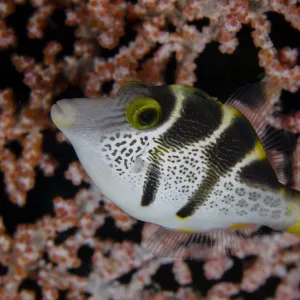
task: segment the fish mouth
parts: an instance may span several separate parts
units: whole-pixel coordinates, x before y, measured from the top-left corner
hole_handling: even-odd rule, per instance
[[[76,123],[76,111],[77,111],[74,105],[72,105],[70,100],[61,100],[56,103],[56,104],[52,105],[50,113],[51,118],[55,125],[60,128],[67,128],[71,126]]]

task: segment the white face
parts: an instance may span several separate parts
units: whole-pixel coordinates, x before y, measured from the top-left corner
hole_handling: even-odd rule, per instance
[[[125,104],[118,97],[105,99],[83,99],[61,100],[54,105],[51,110],[51,118],[58,128],[62,131],[72,144],[78,156],[80,161],[88,174],[105,196],[126,212],[136,218],[141,219],[145,219],[148,215],[143,216],[139,210],[143,191],[143,185],[147,169],[148,161],[147,163],[148,152],[155,133],[148,130],[146,131],[136,130],[129,125],[125,115]]]

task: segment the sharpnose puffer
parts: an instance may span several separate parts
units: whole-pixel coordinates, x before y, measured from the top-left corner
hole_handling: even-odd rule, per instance
[[[122,86],[115,97],[103,99],[71,99],[58,101],[51,109],[52,120],[71,142],[83,167],[104,195],[117,206],[136,219],[160,225],[162,230],[159,235],[167,235],[171,232],[171,242],[164,246],[164,250],[180,240],[179,236],[182,232],[190,233],[185,242],[190,245],[194,243],[193,237],[203,233],[226,233],[255,224],[265,225],[274,229],[300,234],[300,192],[285,187],[279,182],[280,164],[284,165],[285,156],[272,148],[278,141],[265,130],[267,121],[263,114],[263,109],[270,106],[264,82],[251,85],[240,90],[224,104],[198,89],[181,85],[175,85],[148,87],[138,82],[130,82]],[[278,170],[277,175],[272,167],[276,164]]]

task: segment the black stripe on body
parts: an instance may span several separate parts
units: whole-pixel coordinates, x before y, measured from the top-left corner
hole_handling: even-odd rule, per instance
[[[208,173],[205,177],[201,183],[201,184],[197,190],[192,196],[189,200],[187,204],[180,209],[176,214],[178,217],[182,218],[186,218],[191,216],[196,210],[208,197],[213,188],[218,181],[219,177],[219,176],[216,172],[211,169],[210,169]]]
[[[162,157],[165,151],[161,146],[159,146],[149,151],[150,158],[149,156],[150,165],[147,171],[145,180],[143,188],[143,193],[141,201],[141,206],[145,207],[153,203],[154,201],[159,187],[161,175],[160,167],[163,160]],[[171,114],[174,109],[176,102],[176,98],[174,94],[168,86],[160,86],[156,87],[152,87],[148,88],[150,95],[148,95],[158,101],[162,109],[162,120],[159,125],[161,125],[165,122],[172,117]]]
[[[159,168],[157,165],[151,164],[148,169],[147,171],[146,178],[143,189],[143,193],[141,202],[141,206],[147,206],[153,203],[154,200],[159,187],[160,177],[161,177]]]
[[[229,173],[235,165],[243,160],[246,155],[252,151],[255,146],[252,140],[247,133],[245,128],[236,118],[231,124],[220,136],[217,140],[216,143],[207,149],[205,155],[207,158],[207,174],[195,192],[191,197],[186,205],[185,205],[177,212],[177,216],[181,218],[187,218],[194,214],[197,209],[207,200],[214,187],[219,181],[221,177]]]
[[[151,164],[147,173],[143,189],[143,194],[141,202],[141,206],[149,206],[155,199],[156,194],[159,187],[161,170],[159,169],[164,161],[164,152],[168,151],[168,149],[180,149],[192,143],[196,143],[208,137],[220,126],[223,114],[221,104],[208,99],[200,99],[194,96],[187,95],[182,104],[181,116],[175,122],[164,134],[155,141],[158,146],[149,151]],[[160,104],[165,105],[165,110],[169,111],[169,116],[164,116],[165,121],[169,117],[172,112],[170,109],[174,109],[174,103],[165,97],[170,97],[170,94],[174,95],[168,87],[168,91],[159,86],[160,90],[156,87],[152,89],[153,94],[161,92],[153,97],[159,100]],[[164,95],[164,101],[160,102],[162,95]]]
[[[170,129],[156,141],[163,146],[175,149],[183,148],[188,145],[203,140],[212,134],[221,124],[223,112],[222,111],[222,104],[208,99],[200,99],[194,96],[187,96],[184,101],[180,116]]]
[[[267,159],[263,160],[257,160],[242,168],[238,173],[239,179],[243,182],[253,184],[258,184],[260,185],[262,183],[268,187],[277,189],[280,185],[278,181],[277,177],[270,163]]]
[[[149,87],[150,93],[151,93],[151,97],[160,103],[162,115],[162,121],[159,123],[161,124],[168,120],[172,117],[171,114],[177,102],[176,97],[172,91],[169,86],[157,86],[153,87]]]

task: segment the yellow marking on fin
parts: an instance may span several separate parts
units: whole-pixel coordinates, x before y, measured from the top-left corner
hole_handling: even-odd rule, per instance
[[[235,223],[237,224],[233,224],[229,226],[229,227],[233,229],[238,228],[244,227],[250,225],[246,223]]]
[[[296,223],[289,227],[286,231],[290,233],[296,234],[300,234],[300,218]]]

